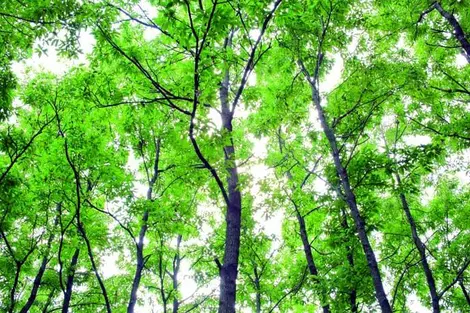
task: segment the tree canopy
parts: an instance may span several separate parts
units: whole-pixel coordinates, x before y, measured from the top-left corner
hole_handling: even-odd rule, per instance
[[[365,1],[325,0],[3,0],[0,5],[0,311],[10,313],[185,312],[353,312],[470,312],[470,79],[470,1],[377,0]],[[20,78],[17,69],[33,58],[53,52],[64,64],[60,74],[45,66],[27,68]]]

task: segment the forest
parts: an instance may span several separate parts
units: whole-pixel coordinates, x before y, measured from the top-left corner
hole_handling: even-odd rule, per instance
[[[7,313],[187,313],[191,312],[246,313],[470,312],[470,0],[0,0],[0,311]]]

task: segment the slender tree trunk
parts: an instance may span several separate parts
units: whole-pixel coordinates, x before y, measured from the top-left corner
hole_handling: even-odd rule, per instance
[[[160,294],[162,301],[163,313],[167,313],[167,305],[169,297],[165,292],[165,285],[166,265],[164,268],[163,261],[163,240],[164,239],[160,238],[160,252],[158,258],[158,273],[160,285],[159,292],[160,290]]]
[[[437,292],[434,278],[426,257],[425,247],[419,236],[417,231],[416,224],[410,210],[409,205],[405,196],[403,193],[399,193],[399,197],[409,225],[411,229],[412,237],[414,243],[419,253],[420,257],[420,261],[424,271],[430,294],[433,311],[433,313],[440,313],[439,299],[438,292]],[[398,185],[400,186],[402,185],[400,176],[396,172],[395,175]]]
[[[173,300],[173,313],[177,313],[179,309],[179,301],[177,297],[176,296]]]
[[[178,283],[178,276],[181,262],[180,251],[180,246],[182,239],[182,235],[178,235],[177,240],[177,248],[176,253],[174,257],[173,264],[173,274],[171,275],[173,287],[173,292],[175,295],[173,299],[173,313],[178,313],[180,303],[177,296],[179,284]]]
[[[392,311],[384,289],[375,254],[369,240],[365,227],[365,222],[359,211],[355,195],[351,188],[347,171],[342,164],[339,150],[337,146],[337,141],[333,130],[329,125],[327,121],[322,107],[319,93],[316,87],[311,82],[312,92],[312,99],[316,108],[324,132],[328,140],[337,174],[340,179],[341,186],[343,190],[344,194],[341,194],[344,198],[350,209],[362,247],[366,257],[368,265],[373,281],[376,297],[383,313],[391,313]]]
[[[299,225],[300,234],[307,263],[310,275],[311,275],[318,279],[318,270],[314,261],[314,260],[310,243],[306,229],[305,220],[303,216],[300,213],[296,205],[296,217],[298,221]],[[328,304],[324,305],[322,303],[322,311],[325,313],[329,313],[330,309]],[[326,299],[321,299],[323,303]]]
[[[223,81],[220,88],[220,96],[222,116],[222,125],[227,144],[223,148],[225,156],[225,167],[228,173],[228,202],[226,216],[226,224],[225,243],[223,264],[220,270],[220,276],[221,280],[219,302],[219,313],[235,313],[236,289],[236,281],[238,273],[238,266],[241,226],[241,195],[238,184],[239,180],[237,168],[235,162],[235,149],[233,144],[232,131],[232,125],[233,113],[230,108],[228,99],[229,85],[229,74],[227,70]]]
[[[13,313],[15,305],[16,305],[16,301],[15,297],[16,293],[16,289],[18,285],[19,281],[19,278],[21,270],[23,264],[20,262],[15,260],[15,276],[14,280],[13,285],[10,291],[10,302],[8,310],[9,313]]]
[[[306,227],[304,216],[300,213],[299,209],[295,200],[291,199],[293,205],[296,213],[296,217],[299,225],[299,232],[303,246],[303,248],[307,262],[307,265],[310,275],[314,276],[315,279],[318,283],[318,270],[314,261],[313,255]],[[279,128],[279,149],[282,154],[283,152],[283,140],[281,137],[281,132]],[[330,311],[329,304],[325,304],[327,305],[322,305],[322,309],[324,313],[329,313]],[[288,180],[292,180],[292,175],[289,169],[286,174]],[[321,300],[322,302],[326,300],[326,295],[322,292],[323,295]]]
[[[318,276],[318,271],[316,265],[314,261],[313,256],[306,229],[305,222],[304,218],[300,214],[297,210],[296,215],[299,225],[300,234],[306,259],[307,259],[307,263],[309,271],[310,274],[314,276]]]
[[[313,257],[312,251],[308,237],[308,235],[306,229],[305,220],[303,216],[299,212],[296,204],[294,204],[296,211],[296,217],[299,224],[299,229],[301,240],[302,240],[303,248],[307,262],[308,270],[309,268],[309,273],[314,276],[318,276],[318,271],[315,263]]]
[[[256,307],[256,313],[261,313],[261,294],[260,279],[255,265],[254,270],[255,278],[254,282],[256,291],[256,297],[255,301]]]
[[[37,296],[37,294],[41,284],[42,278],[46,269],[46,266],[49,260],[48,258],[52,242],[54,237],[54,233],[52,232],[49,237],[47,243],[47,248],[44,256],[43,257],[40,267],[34,280],[32,289],[29,297],[26,303],[20,311],[20,313],[27,313],[35,301]],[[56,225],[57,225],[58,219],[57,217],[55,224]]]
[[[349,293],[349,298],[350,302],[351,310],[352,313],[356,313],[358,312],[357,297],[357,292],[355,288],[352,288]],[[348,257],[348,262],[350,262],[349,259],[349,254]]]
[[[134,311],[137,300],[137,294],[141,279],[143,269],[145,265],[145,258],[143,254],[144,244],[145,235],[148,228],[149,211],[146,209],[142,217],[142,224],[139,233],[138,240],[136,244],[136,267],[132,285],[127,309],[127,313],[133,313]],[[161,144],[161,140],[162,139],[158,138],[155,144],[156,152],[155,158],[153,166],[153,173],[152,177],[149,182],[149,186],[147,192],[147,200],[151,201],[152,197],[153,187],[158,177],[159,169],[160,152]],[[143,157],[143,151],[141,151],[142,155]]]
[[[357,298],[357,292],[355,287],[351,287],[353,288],[349,291],[349,298],[350,302],[351,310],[352,313],[357,313],[358,311]],[[346,246],[348,263],[351,269],[354,270],[354,258],[353,251],[352,247],[348,244]],[[341,208],[341,225],[344,230],[347,231],[349,230],[349,224],[348,226],[347,216],[345,211],[344,208]]]
[[[74,277],[79,256],[80,250],[77,248],[74,253],[72,257],[72,258],[68,272],[66,286],[62,308],[62,313],[68,313],[68,312],[70,305],[72,294],[72,289],[74,281]]]
[[[111,304],[109,300],[108,294],[103,280],[99,272],[98,273],[98,268],[96,264],[91,245],[90,240],[89,240],[84,227],[81,223],[82,222],[78,222],[79,225],[78,228],[85,242],[87,248],[87,252],[91,265],[93,271],[100,287],[105,303],[107,313],[112,313]]]
[[[54,296],[54,294],[56,290],[54,287],[50,292],[44,305],[41,311],[43,313],[47,313],[48,311],[49,306],[51,303]]]
[[[470,305],[470,296],[467,291],[462,279],[459,279],[459,285],[461,288],[468,305]]]
[[[73,162],[71,157],[69,153],[69,149],[67,140],[62,129],[60,117],[57,108],[54,104],[54,106],[59,133],[64,137],[64,150],[66,159],[73,172],[74,176],[75,183],[76,203],[76,217],[77,229],[81,236],[84,240],[87,248],[87,252],[92,268],[101,290],[105,303],[107,313],[112,313],[111,307],[106,288],[100,274],[99,274],[94,257],[93,252],[90,241],[88,238],[84,225],[81,221],[81,207],[82,203],[81,196],[82,193],[80,179],[80,175],[79,171]]]
[[[136,246],[136,267],[133,281],[130,294],[130,298],[127,309],[127,313],[133,313],[134,311],[137,300],[137,293],[140,283],[144,266],[144,259],[143,252],[145,235],[147,230],[147,225],[149,214],[148,210],[145,210],[142,219],[142,225],[139,234],[138,240]]]

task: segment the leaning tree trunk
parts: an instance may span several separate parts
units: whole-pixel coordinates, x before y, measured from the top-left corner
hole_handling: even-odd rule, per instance
[[[142,219],[142,224],[139,233],[138,239],[136,243],[136,267],[132,285],[127,309],[127,313],[133,313],[134,311],[137,300],[137,294],[141,279],[143,270],[145,265],[145,258],[143,254],[145,236],[148,228],[149,210],[146,208],[143,214]],[[152,176],[148,183],[148,188],[146,197],[150,202],[152,199],[153,187],[158,178],[159,170],[160,152],[161,144],[161,140],[159,137],[154,144],[156,149]],[[143,151],[141,151],[142,155],[143,158]]]
[[[470,64],[470,43],[466,37],[466,35],[460,24],[455,17],[453,13],[450,13],[443,9],[439,2],[436,1],[433,5],[433,6],[447,21],[451,26],[453,28],[454,32],[455,39],[459,42],[465,54],[466,59]]]
[[[467,291],[462,279],[459,279],[459,284],[461,288],[468,305],[470,306],[470,296]]]
[[[350,291],[349,292],[349,299],[352,313],[357,313],[358,311],[357,296],[357,292],[355,287],[352,287]],[[348,243],[346,246],[348,263],[351,269],[354,270],[354,260],[353,249]],[[341,225],[343,229],[343,230],[348,231],[349,227],[346,214],[344,208],[341,208]]]
[[[437,293],[434,277],[431,269],[427,260],[425,248],[424,244],[419,237],[415,221],[411,213],[408,202],[404,194],[400,191],[399,197],[409,225],[411,230],[412,236],[413,241],[419,253],[420,257],[420,261],[425,275],[429,290],[432,304],[433,313],[440,313],[439,299],[438,292]],[[399,174],[395,173],[395,175],[399,188],[402,184]]]
[[[294,199],[290,199],[293,205],[295,210],[296,216],[299,226],[299,232],[301,239],[305,256],[306,258],[308,270],[310,275],[314,277],[315,282],[319,282],[318,275],[318,270],[314,260],[313,254],[308,235],[306,228],[305,220],[304,216],[300,212],[298,206]],[[282,154],[283,152],[284,141],[281,137],[281,132],[279,129],[279,149]],[[322,309],[323,313],[329,313],[330,309],[329,304],[324,304],[326,305],[322,305]],[[291,181],[293,177],[289,169],[286,174],[288,180]],[[326,300],[326,294],[322,291],[322,302]]]
[[[48,309],[49,307],[49,306],[52,302],[53,297],[56,290],[55,288],[52,288],[48,295],[46,300],[43,306],[41,311],[42,313],[46,313],[50,311]]]
[[[321,105],[320,95],[316,86],[311,81],[312,94],[312,98],[320,120],[323,131],[327,138],[330,148],[337,174],[340,179],[340,183],[343,191],[342,195],[350,209],[351,214],[356,226],[356,230],[363,249],[372,278],[375,290],[376,297],[383,313],[391,313],[392,311],[384,289],[375,254],[371,245],[366,231],[365,222],[359,211],[357,204],[356,197],[351,187],[347,171],[342,164],[341,159],[340,152],[337,145],[336,137],[333,130],[330,126],[326,119],[325,114]]]
[[[31,291],[27,301],[20,311],[20,313],[27,313],[35,301],[42,281],[42,278],[45,272],[47,264],[49,260],[48,255],[44,255],[39,269],[33,283],[33,287]],[[50,248],[50,244],[48,244],[48,252]]]
[[[296,207],[296,217],[298,221],[299,225],[300,234],[301,238],[309,272],[316,280],[318,283],[318,270],[314,261],[313,255],[310,243],[306,229],[305,220],[303,216],[300,213]],[[322,309],[323,313],[329,313],[330,309],[329,304],[322,304]],[[323,303],[326,299],[321,299]],[[325,298],[325,295],[322,296]]]
[[[48,257],[44,256],[37,274],[35,277],[33,284],[33,287],[26,303],[22,308],[19,313],[27,313],[33,304],[36,299],[37,294],[42,280],[43,275],[46,269],[46,266],[48,262]]]
[[[75,251],[71,261],[70,267],[68,273],[66,287],[62,308],[62,313],[68,313],[69,308],[72,294],[72,289],[74,281],[75,272],[77,264],[80,251],[78,248]]]
[[[27,313],[35,301],[41,284],[42,282],[42,278],[45,272],[47,265],[49,261],[49,254],[51,249],[51,245],[54,238],[54,232],[52,231],[48,238],[46,251],[44,255],[39,269],[34,279],[33,286],[27,301],[20,311],[20,313]],[[56,226],[58,222],[58,216],[55,220],[54,226]]]

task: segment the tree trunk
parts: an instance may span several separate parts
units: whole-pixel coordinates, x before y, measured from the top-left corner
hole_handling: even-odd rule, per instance
[[[383,313],[391,313],[392,311],[383,286],[380,273],[374,252],[369,240],[365,227],[365,223],[357,206],[357,203],[355,195],[351,188],[347,171],[342,164],[339,150],[337,146],[337,141],[333,130],[329,125],[327,121],[322,107],[320,101],[320,96],[318,91],[315,86],[311,85],[312,89],[312,99],[316,108],[322,127],[330,146],[331,152],[338,177],[340,178],[340,183],[344,193],[339,196],[343,196],[350,209],[363,250],[365,254],[368,265],[373,281],[376,297]]]
[[[261,313],[261,294],[260,279],[257,270],[256,265],[254,268],[254,273],[255,277],[254,281],[256,292],[256,297],[255,301],[256,307],[256,313]]]
[[[111,307],[106,288],[100,274],[99,274],[94,257],[92,248],[85,229],[84,225],[81,221],[81,207],[82,203],[81,196],[82,193],[80,181],[80,175],[79,171],[73,162],[69,153],[68,143],[66,138],[64,137],[64,150],[67,162],[72,170],[74,175],[75,184],[76,202],[76,219],[77,229],[79,233],[84,240],[87,248],[87,252],[92,268],[101,290],[105,303],[107,313],[112,313]],[[55,107],[56,118],[59,132],[64,136],[57,108]]]
[[[180,247],[182,239],[182,235],[178,235],[177,240],[177,249],[173,262],[173,274],[171,275],[173,287],[173,292],[175,295],[173,299],[173,313],[178,313],[180,303],[177,296],[178,292],[178,276],[181,262],[180,251]]]
[[[235,161],[235,149],[233,144],[232,131],[232,126],[233,112],[230,110],[228,98],[229,86],[229,74],[227,70],[223,81],[220,88],[220,93],[222,125],[228,143],[223,148],[225,156],[225,167],[229,175],[227,180],[228,188],[228,202],[226,216],[226,222],[225,243],[223,264],[220,270],[220,277],[221,279],[219,301],[219,313],[235,313],[236,291],[236,281],[238,273],[238,265],[240,241],[241,223],[241,194],[238,188],[239,177]]]
[[[137,300],[137,293],[140,283],[143,269],[145,265],[145,258],[143,254],[144,244],[145,235],[148,228],[149,211],[146,209],[142,217],[142,224],[140,229],[139,234],[138,240],[136,244],[136,267],[133,281],[131,289],[129,303],[128,301],[127,313],[133,313],[134,311]],[[152,178],[148,181],[149,184],[147,192],[147,200],[151,201],[152,197],[153,187],[158,177],[160,156],[161,140],[162,139],[158,138],[155,144],[156,151],[155,158],[153,166],[153,171]],[[141,151],[142,155],[143,158],[143,151]]]
[[[23,264],[22,263],[15,260],[15,267],[16,271],[15,272],[15,276],[14,280],[13,285],[10,291],[10,302],[8,311],[9,313],[13,313],[15,305],[16,305],[16,298],[15,300],[16,290],[17,286],[18,286],[21,269]]]
[[[298,221],[299,225],[300,236],[302,241],[304,251],[307,262],[309,273],[314,276],[318,276],[318,269],[317,271],[316,265],[314,261],[312,252],[308,237],[307,231],[306,230],[305,221],[302,215],[298,212],[297,207],[296,210],[296,217]]]
[[[50,292],[44,305],[41,311],[43,313],[47,313],[48,311],[49,306],[51,303],[54,296],[54,294],[56,290],[54,287]]]
[[[33,287],[26,303],[20,311],[20,313],[27,313],[33,304],[36,299],[37,294],[42,280],[43,275],[46,269],[46,266],[48,262],[48,257],[49,256],[45,255],[42,260],[41,265],[35,278],[33,283]]]
[[[357,292],[355,287],[353,287],[349,292],[349,298],[350,302],[351,310],[352,313],[357,313],[358,311],[357,298]],[[351,269],[354,270],[354,260],[353,251],[352,247],[348,244],[346,246],[348,263]],[[344,208],[341,208],[341,225],[344,230],[347,231],[349,230],[349,227],[346,214]]]
[[[133,313],[134,311],[137,300],[137,293],[141,278],[144,265],[144,258],[143,254],[144,242],[145,234],[147,230],[147,225],[149,214],[148,210],[146,210],[143,215],[142,220],[142,225],[139,234],[138,241],[136,245],[136,268],[132,285],[131,289],[130,298],[127,309],[127,313]]]
[[[54,232],[51,232],[47,241],[46,251],[41,263],[41,265],[36,276],[35,277],[30,295],[26,303],[20,311],[20,313],[27,313],[35,301],[39,289],[41,284],[42,278],[46,269],[47,264],[52,242],[54,238]],[[54,223],[54,227],[58,224],[59,216],[57,216]]]
[[[463,50],[464,50],[467,61],[470,63],[470,44],[466,37],[466,35],[462,28],[460,24],[452,13],[450,13],[443,9],[439,2],[436,1],[433,5],[436,9],[448,22],[452,27],[454,31],[454,35],[461,45]]]
[[[299,232],[303,246],[303,248],[307,262],[307,265],[310,275],[314,276],[315,281],[318,282],[318,270],[314,261],[313,255],[307,231],[304,216],[300,212],[297,204],[294,199],[290,199],[293,205],[296,213],[296,217],[299,225]],[[281,132],[279,128],[279,149],[282,154],[283,152],[283,140],[281,137]],[[324,313],[329,313],[330,309],[328,304],[322,305],[322,309]],[[289,169],[286,174],[288,180],[292,180],[292,175]],[[325,299],[321,299],[322,302],[326,300],[326,298],[325,294],[321,297]]]
[[[74,281],[74,277],[80,251],[78,248],[75,251],[73,256],[71,262],[68,272],[66,287],[62,308],[62,313],[68,313],[68,310],[70,306],[70,304],[72,293],[72,289]]]
[[[300,234],[307,263],[310,275],[314,276],[318,283],[318,270],[314,261],[311,247],[306,229],[305,220],[298,210],[296,205],[296,217],[298,221],[299,225]],[[330,309],[328,304],[324,305],[322,304],[322,311],[325,313],[329,313]],[[321,299],[322,303],[325,299]]]
[[[424,271],[430,294],[433,311],[433,313],[440,313],[439,298],[438,293],[436,289],[435,281],[431,270],[428,263],[425,250],[425,246],[419,237],[414,219],[412,215],[406,198],[404,194],[400,192],[399,197],[409,225],[411,229],[412,238],[421,258],[420,261]],[[395,175],[399,188],[402,185],[400,176],[396,172]]]
[[[468,305],[470,305],[470,296],[467,291],[462,279],[459,279],[459,284],[461,288]]]
[[[82,237],[84,240],[87,248],[87,252],[91,265],[93,271],[100,287],[103,297],[105,301],[106,311],[108,313],[112,313],[111,304],[109,300],[108,294],[103,280],[101,276],[98,271],[90,241],[87,235],[84,226],[80,223],[82,222],[78,222],[79,226],[78,227],[79,232],[81,233]],[[77,212],[77,219],[79,215]]]

